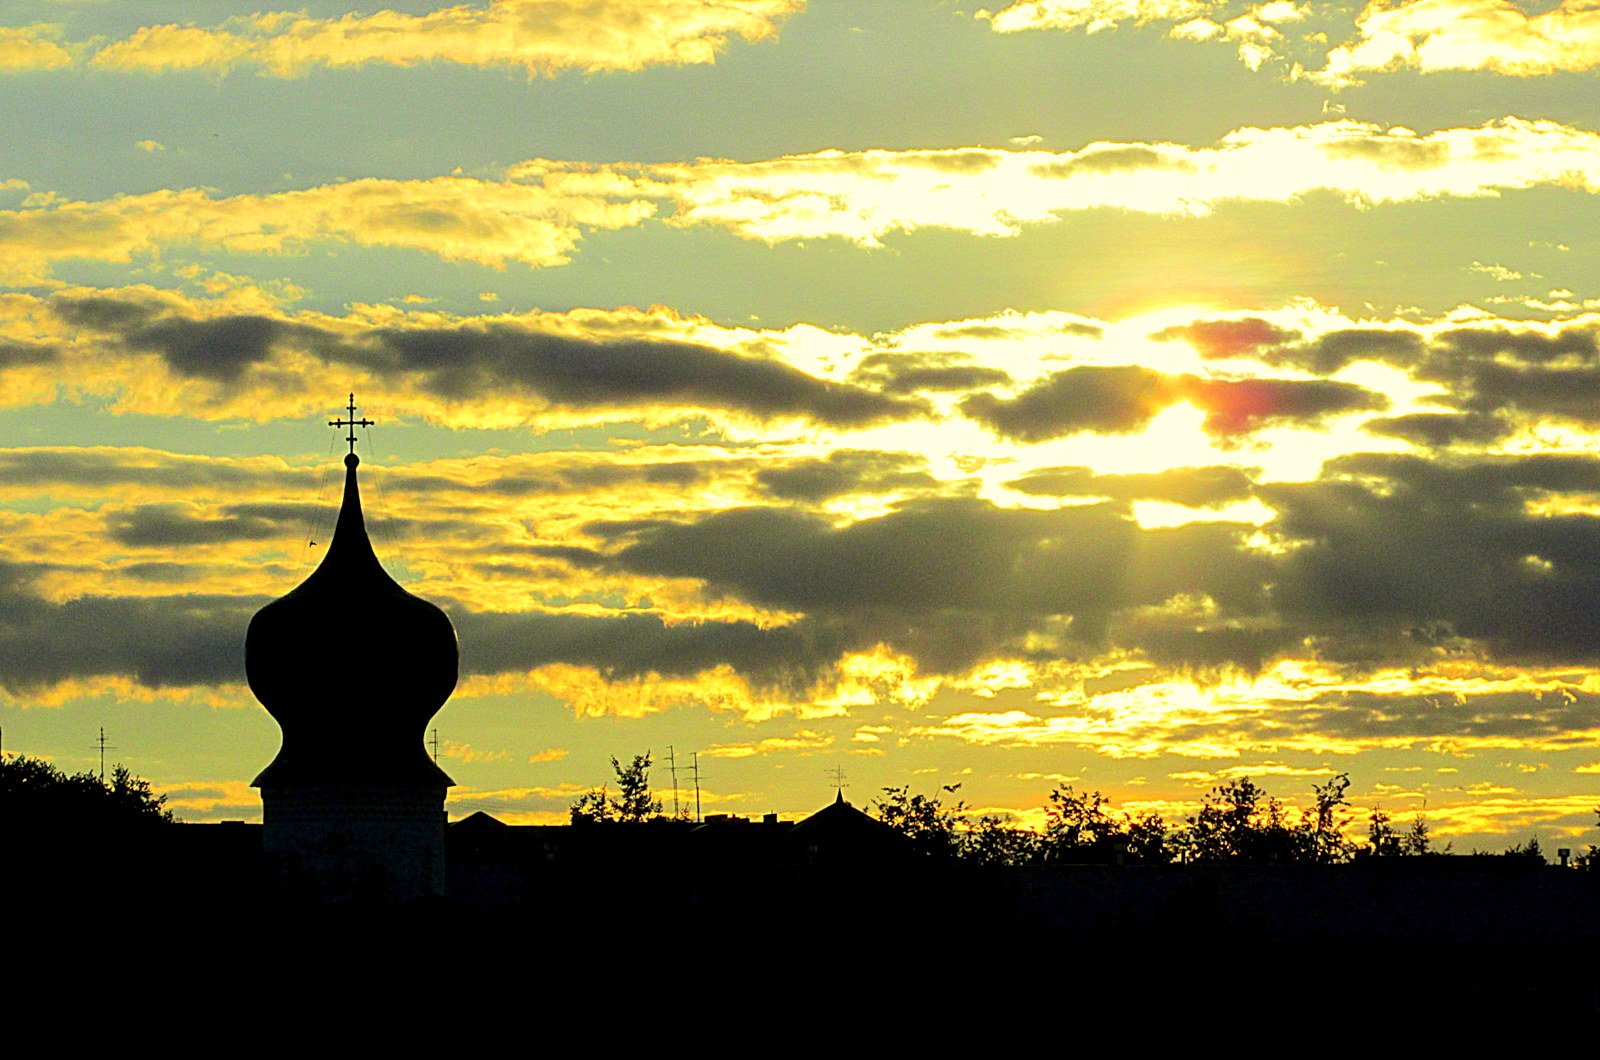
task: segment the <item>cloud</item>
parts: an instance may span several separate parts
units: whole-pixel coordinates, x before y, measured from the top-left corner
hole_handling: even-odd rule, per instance
[[[1159,411],[1181,399],[1181,389],[1170,376],[1140,366],[1080,366],[1059,371],[1007,400],[985,392],[965,399],[960,406],[962,412],[1011,440],[1038,442],[1079,432],[1128,433],[1142,430]]]
[[[986,386],[1004,385],[1012,381],[1004,370],[992,366],[973,363],[970,355],[942,351],[920,354],[895,352],[875,353],[862,358],[852,375],[857,381],[876,386],[887,393],[902,394],[929,392],[974,390]],[[958,334],[950,337],[985,337],[981,335],[965,336]]]
[[[1038,496],[1103,497],[1119,501],[1152,500],[1193,507],[1216,507],[1247,499],[1252,495],[1252,479],[1247,469],[1223,465],[1203,467],[1178,467],[1154,473],[1100,474],[1085,466],[1052,467],[1037,469],[1005,484],[1008,488]]]
[[[56,27],[45,25],[0,27],[0,72],[17,72],[58,69],[72,65],[74,61],[73,54],[57,42],[58,31]]]
[[[823,519],[785,508],[748,508],[720,511],[685,522],[637,521],[622,525],[591,524],[586,531],[608,542],[604,550],[566,549],[561,557],[587,569],[702,581],[711,594],[728,594],[753,605],[805,615],[787,634],[824,649],[827,658],[880,643],[909,656],[929,673],[958,674],[993,658],[1080,654],[1107,646],[1111,615],[1124,608],[1158,605],[1189,592],[1217,602],[1219,622],[1261,611],[1267,566],[1242,550],[1242,527],[1212,522],[1162,530],[1141,530],[1121,511],[1099,504],[1049,510],[1007,509],[974,499],[946,498],[906,501],[887,514],[836,527]]]
[[[1226,201],[1291,202],[1315,191],[1331,192],[1359,206],[1493,195],[1518,189],[1557,187],[1592,195],[1600,186],[1600,134],[1558,123],[1507,117],[1487,124],[1421,133],[1346,119],[1289,128],[1242,128],[1207,148],[1164,143],[1095,143],[1070,152],[986,149],[828,151],[750,162],[711,159],[651,164],[528,160],[497,180],[450,176],[408,180],[361,179],[296,190],[220,197],[200,189],[164,190],[90,202],[45,197],[24,208],[0,211],[1,281],[36,283],[59,261],[79,259],[122,263],[178,247],[218,247],[237,253],[284,253],[320,245],[401,248],[496,268],[512,263],[538,268],[565,264],[588,231],[631,228],[657,217],[676,227],[712,226],[767,243],[834,237],[871,249],[890,234],[942,229],[1003,238],[1074,212],[1109,208],[1161,215],[1204,215]]]
[[[1479,126],[1422,133],[1347,119],[1297,127],[1236,129],[1211,148],[1159,143],[1098,143],[1063,153],[986,149],[827,151],[750,163],[721,161],[606,167],[606,174],[573,172],[557,163],[531,162],[512,171],[522,179],[593,191],[626,173],[634,193],[667,200],[675,207],[668,221],[677,226],[714,225],[765,243],[831,236],[873,248],[889,233],[941,227],[981,236],[1006,236],[1073,211],[1112,208],[1157,214],[1203,215],[1223,201],[1289,202],[1315,191],[1328,191],[1361,205],[1489,195],[1515,189],[1552,185],[1592,193],[1600,184],[1600,139],[1593,133],[1554,122],[1505,118]]]
[[[1588,514],[1530,511],[1532,499],[1600,490],[1600,463],[1588,457],[1545,455],[1424,459],[1420,456],[1361,454],[1334,460],[1319,482],[1258,486],[1259,494],[1280,513],[1275,532],[1296,545],[1287,553],[1273,598],[1281,614],[1308,630],[1320,629],[1323,657],[1366,661],[1478,650],[1506,663],[1587,663],[1600,659],[1600,649],[1591,638],[1600,598],[1600,521]]]
[[[834,741],[831,735],[809,730],[801,730],[788,737],[770,737],[752,743],[716,744],[699,753],[705,756],[740,759],[761,755],[793,751],[810,751],[830,747]]]
[[[1004,33],[1041,29],[1085,29],[1091,33],[1128,22],[1140,25],[1157,21],[1176,21],[1197,17],[1220,5],[1211,0],[1016,0],[996,13],[979,11],[977,17],[988,21],[994,31]]]
[[[1363,430],[1376,435],[1399,438],[1427,448],[1444,448],[1457,444],[1488,445],[1503,439],[1512,433],[1513,427],[1506,419],[1489,414],[1415,413],[1396,417],[1370,419],[1363,424]]]
[[[492,0],[482,4],[462,4],[413,15],[389,10],[324,19],[287,11],[238,17],[211,28],[171,24],[148,26],[98,49],[90,61],[96,68],[126,71],[225,70],[247,65],[272,76],[296,77],[316,68],[345,68],[377,63],[402,66],[441,61],[475,66],[524,68],[530,76],[564,71],[636,71],[652,65],[709,64],[734,36],[753,41],[774,37],[783,19],[802,8],[804,0],[743,0],[736,4],[681,0]]]
[[[363,342],[349,343],[330,352],[330,359],[354,362],[383,375],[412,375],[426,390],[445,398],[475,397],[492,388],[510,388],[535,395],[559,407],[620,407],[660,405],[737,409],[761,418],[804,417],[842,426],[863,425],[917,414],[921,407],[910,400],[882,395],[860,387],[816,378],[776,360],[744,356],[689,343],[617,339],[604,341],[543,334],[512,326],[493,324],[436,329],[381,330]]]
[[[1389,404],[1383,396],[1351,383],[1323,380],[1265,379],[1218,379],[1168,375],[1138,366],[1079,366],[1056,372],[1006,400],[985,392],[962,400],[960,410],[1010,440],[1040,442],[1082,432],[1125,434],[1143,430],[1160,411],[1183,400],[1205,411],[1204,430],[1228,437],[1287,422],[1311,423],[1340,413],[1381,410]]]
[[[446,258],[499,268],[511,261],[537,267],[563,264],[586,229],[633,227],[656,210],[654,204],[635,197],[616,202],[604,195],[576,194],[532,184],[453,177],[420,180],[361,179],[300,190],[220,197],[198,189],[156,191],[97,201],[51,199],[34,206],[0,212],[0,244],[7,258],[0,279],[25,283],[45,275],[56,262],[69,258],[124,263],[170,246],[211,246],[241,253],[286,253],[314,244],[340,243],[421,250]]]
[[[1307,76],[1335,87],[1357,82],[1365,74],[1412,68],[1427,73],[1454,70],[1476,70],[1521,77],[1590,70],[1600,64],[1600,11],[1580,0],[1565,0],[1534,14],[1507,0],[1408,0],[1389,6],[1369,5],[1356,17],[1356,37],[1329,50],[1324,68]]]
[[[250,617],[266,598],[195,595],[139,597],[86,596],[59,603],[40,597],[31,584],[40,571],[0,561],[0,686],[13,695],[24,696],[63,682],[93,678],[125,678],[151,689],[236,683],[243,680],[243,637]]]
[[[370,394],[373,382],[410,398],[401,405],[424,415],[474,405],[516,411],[513,423],[541,410],[579,414],[705,411],[720,410],[756,420],[806,419],[839,427],[858,427],[925,415],[924,402],[810,374],[779,359],[677,338],[702,329],[637,314],[588,315],[590,326],[573,334],[572,317],[460,318],[425,313],[421,323],[391,317],[381,322],[312,316],[294,320],[276,312],[207,314],[207,306],[167,296],[113,296],[97,293],[59,296],[43,305],[62,325],[92,337],[101,365],[108,346],[129,356],[153,354],[174,379],[208,384],[205,394],[237,415],[271,415],[274,405],[305,405],[321,368],[358,369]],[[126,393],[127,372],[111,373],[106,383]]]
[[[1181,339],[1187,341],[1206,358],[1228,358],[1256,355],[1263,349],[1281,345],[1298,337],[1298,333],[1278,326],[1256,316],[1233,319],[1203,320],[1162,329],[1151,336],[1159,341]]]
[[[786,626],[763,628],[749,622],[692,621],[668,624],[657,614],[638,612],[605,615],[543,612],[495,613],[458,611],[453,614],[462,646],[462,668],[465,675],[522,673],[558,663],[592,669],[608,681],[624,682],[639,677],[691,677],[727,666],[763,685],[798,692],[807,692],[844,649],[843,641],[815,629],[801,630]]]
[[[846,494],[868,492],[880,493],[912,489],[928,489],[937,485],[936,480],[920,468],[925,464],[924,458],[911,454],[858,450],[837,450],[826,457],[800,460],[784,465],[757,469],[755,477],[762,489],[772,496],[781,499],[816,503]]]
[[[306,489],[312,480],[309,472],[289,467],[276,458],[225,459],[188,455],[130,446],[114,447],[0,449],[0,489],[33,489],[48,487],[58,490],[120,493],[131,485],[186,493],[198,489],[234,489],[264,487]]]

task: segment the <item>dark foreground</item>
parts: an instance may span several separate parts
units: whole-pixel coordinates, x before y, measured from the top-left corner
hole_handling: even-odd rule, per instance
[[[925,862],[865,866],[733,865],[610,858],[508,874],[505,866],[453,865],[453,898],[399,907],[318,903],[274,889],[247,844],[201,852],[142,842],[90,849],[56,842],[7,859],[4,938],[12,958],[8,1010],[38,1018],[58,1009],[140,1021],[225,1022],[250,1013],[278,1013],[264,1030],[286,1030],[282,1020],[420,1019],[517,1020],[611,1036],[636,1023],[651,1033],[801,1035],[865,1020],[873,1036],[965,1037],[984,1029],[1101,1026],[1126,1034],[1184,1027],[1225,1035],[1281,1030],[1342,1035],[1382,1028],[1467,1027],[1532,1020],[1531,1026],[1586,1028],[1600,1012],[1600,881],[1588,874],[1535,866],[1513,870],[1483,858],[1400,865],[1171,867],[1059,866],[995,871]]]

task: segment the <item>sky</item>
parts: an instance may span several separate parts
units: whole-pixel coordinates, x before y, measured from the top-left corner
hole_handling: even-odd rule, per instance
[[[450,613],[461,641],[462,681],[434,722],[453,818],[484,809],[510,822],[555,823],[620,760],[649,751],[666,809],[691,804],[696,755],[703,812],[802,816],[828,802],[838,768],[856,805],[901,785],[1037,826],[1050,788],[1067,783],[1179,822],[1214,785],[1247,775],[1292,805],[1341,773],[1357,806],[1425,820],[1456,850],[1591,844],[1600,785],[1600,10],[1586,3],[1408,0],[1371,4],[1170,0],[542,0],[254,5],[0,0],[0,720],[5,749],[97,769],[97,733],[186,820],[260,819],[253,778],[275,755],[279,730],[244,685],[243,638],[250,615],[315,569],[337,506],[343,444],[326,423],[356,394],[367,525],[391,574]]]

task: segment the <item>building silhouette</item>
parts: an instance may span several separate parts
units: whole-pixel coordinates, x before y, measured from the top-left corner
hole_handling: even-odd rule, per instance
[[[262,608],[251,620],[246,640],[246,672],[251,690],[281,726],[283,744],[277,756],[253,781],[263,800],[262,849],[282,883],[316,898],[401,902],[445,893],[445,794],[453,782],[424,750],[426,724],[452,693],[459,673],[455,628],[440,608],[407,592],[384,571],[367,536],[359,494],[354,427],[371,421],[355,420],[352,395],[350,420],[333,420],[335,426],[351,425],[343,497],[334,535],[320,565],[298,588]]]

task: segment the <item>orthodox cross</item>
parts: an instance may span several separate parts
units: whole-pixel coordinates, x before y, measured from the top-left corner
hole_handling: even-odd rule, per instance
[[[845,781],[845,773],[842,767],[835,766],[826,770],[832,779],[838,795],[842,798],[842,789],[848,785]]]
[[[338,427],[349,426],[350,432],[346,439],[350,447],[350,453],[354,454],[354,446],[357,440],[353,430],[357,426],[367,427],[375,424],[374,422],[364,417],[359,420],[355,418],[356,408],[352,392],[349,397],[349,419],[338,418],[329,422],[329,426]]]

